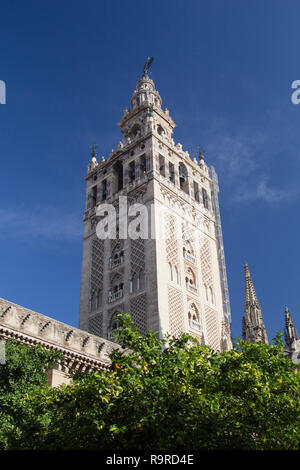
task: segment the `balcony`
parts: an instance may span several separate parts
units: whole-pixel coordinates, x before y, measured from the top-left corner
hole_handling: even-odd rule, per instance
[[[199,293],[198,292],[198,289],[196,285],[188,283],[186,283],[186,288],[191,292],[195,294]]]
[[[125,259],[122,256],[115,259],[111,259],[110,262],[110,269],[114,269],[113,268],[122,264],[123,264],[124,260]]]
[[[200,322],[196,320],[189,319],[189,324],[190,328],[195,330],[200,331],[202,330]]]
[[[184,251],[184,258],[188,261],[194,264],[196,263],[196,259],[195,256],[190,253],[186,251]]]
[[[118,291],[111,293],[108,295],[108,303],[111,303],[123,297],[123,289],[119,289]]]

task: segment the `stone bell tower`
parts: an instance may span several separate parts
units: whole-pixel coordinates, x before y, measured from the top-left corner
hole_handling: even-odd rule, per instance
[[[218,199],[218,185],[215,170],[207,166],[202,154],[192,160],[180,143],[175,144],[173,138],[174,122],[167,108],[162,109],[162,100],[145,67],[130,100],[130,108],[126,108],[119,124],[123,138],[107,158],[102,157],[98,163],[94,147],[86,178],[86,209],[84,213],[84,236],[79,327],[107,339],[117,326],[115,312],[129,312],[142,334],[147,330],[159,331],[160,336],[168,332],[177,337],[183,331],[188,332],[201,342],[210,345],[215,349],[227,349],[231,347],[230,311]],[[139,237],[124,236],[121,201],[126,202],[129,213],[127,226],[133,219],[130,212],[133,204],[142,204],[148,215],[148,230],[144,230]],[[101,239],[97,236],[96,227],[100,220],[99,209],[104,204],[112,204],[117,214],[116,237]]]

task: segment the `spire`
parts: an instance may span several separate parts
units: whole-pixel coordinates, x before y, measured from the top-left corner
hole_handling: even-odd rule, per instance
[[[257,298],[253,282],[251,276],[249,268],[247,263],[246,261],[244,265],[245,273],[245,308],[250,304],[255,304],[257,308],[259,308],[260,310],[260,305]]]
[[[254,286],[248,265],[249,264],[245,263],[245,293],[244,316],[242,322],[242,333],[243,339],[248,340],[252,342],[263,342],[268,344],[268,340],[266,331],[262,316],[261,308],[257,298]]]
[[[174,145],[172,134],[176,125],[171,117],[168,108],[162,109],[162,99],[155,87],[154,81],[149,77],[148,72],[149,68],[153,62],[153,58],[148,58],[143,68],[143,72],[138,81],[130,100],[130,106],[125,109],[122,117],[118,124],[123,135],[123,146],[126,147],[143,138],[150,133],[154,132],[169,145]]]
[[[97,165],[98,167],[97,157],[96,148],[97,150],[97,145],[95,144],[93,144],[91,148],[91,159],[88,165],[88,172],[92,171]]]
[[[285,309],[285,322],[284,337],[286,345],[289,350],[291,350],[294,342],[300,339],[299,338],[299,337],[296,329],[291,315],[287,306]]]

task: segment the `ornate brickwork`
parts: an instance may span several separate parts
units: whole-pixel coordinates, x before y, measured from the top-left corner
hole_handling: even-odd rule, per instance
[[[213,349],[218,350],[220,349],[220,336],[219,331],[218,316],[217,311],[214,310],[206,306],[205,307],[205,312],[206,334],[207,332],[206,344],[207,344],[213,348]]]
[[[94,315],[93,316],[89,318],[89,325],[88,323],[89,331],[93,334],[99,336],[103,336],[103,314],[101,313]]]
[[[172,214],[165,214],[165,238],[166,250],[167,262],[176,265],[178,265],[179,262],[178,249],[177,230],[175,218]]]
[[[177,337],[184,331],[184,316],[183,297],[182,293],[176,289],[168,286],[168,299],[169,317],[170,333]]]
[[[203,237],[200,237],[200,255],[201,271],[203,284],[207,286],[208,287],[213,287],[212,263],[211,256],[211,252],[210,247],[209,240]]]
[[[104,251],[104,241],[97,238],[92,240],[92,250],[91,257],[92,255],[91,276],[91,296],[99,291],[102,292],[103,286],[103,273]]]
[[[143,335],[146,332],[147,328],[147,297],[146,293],[143,293],[130,299],[130,313],[135,325]]]
[[[145,243],[144,239],[138,239],[130,241],[131,249],[130,265],[131,269],[131,276],[145,270]]]

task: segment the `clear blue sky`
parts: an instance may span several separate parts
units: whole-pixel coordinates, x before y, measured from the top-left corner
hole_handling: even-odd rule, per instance
[[[235,0],[203,1],[136,0],[34,1],[1,1],[0,22],[0,78],[7,84],[7,105],[0,105],[0,176],[0,296],[77,327],[81,268],[82,228],[85,193],[84,180],[91,144],[97,141],[99,154],[107,156],[111,148],[115,148],[121,136],[117,123],[126,107],[148,54],[155,57],[151,76],[177,125],[174,138],[195,157],[199,143],[204,147],[207,163],[214,165],[219,175],[221,213],[231,302],[234,338],[240,335],[244,293],[243,262],[248,260],[270,338],[283,327],[284,307],[288,305],[300,330],[299,261],[300,106],[291,104],[291,82],[300,78],[299,41],[300,1]]]

